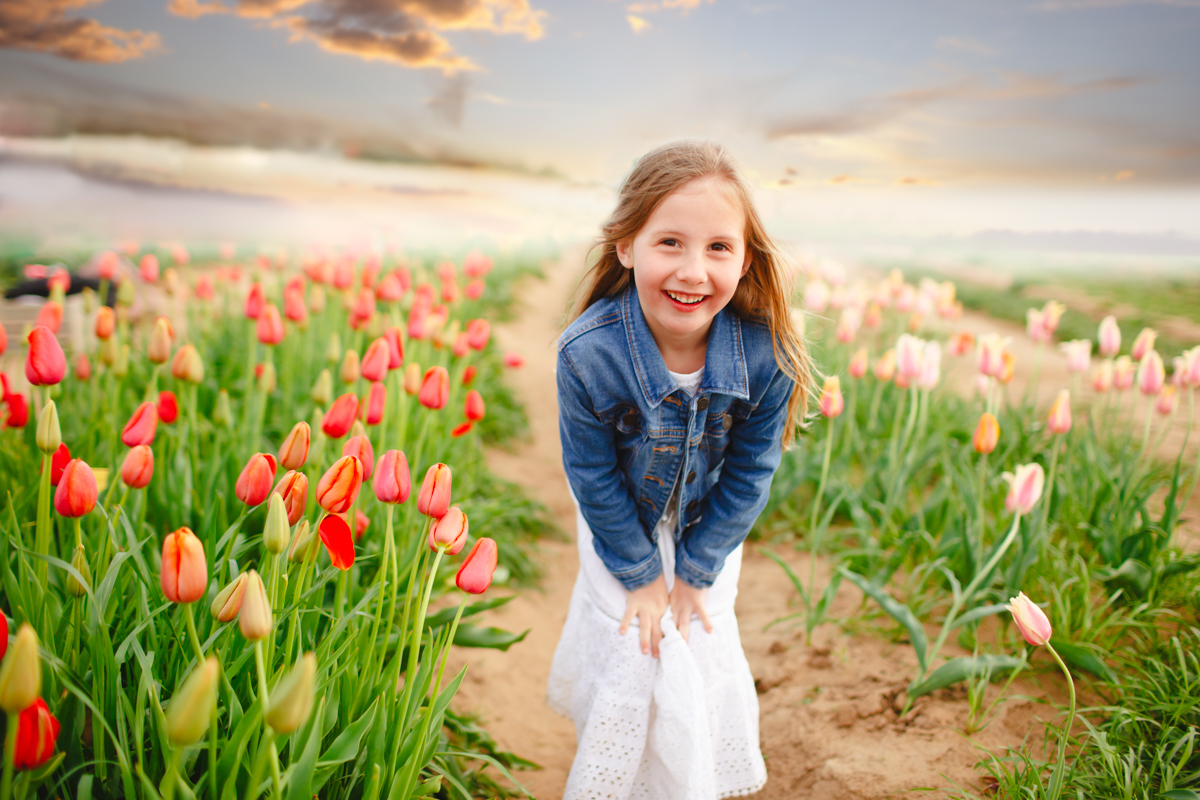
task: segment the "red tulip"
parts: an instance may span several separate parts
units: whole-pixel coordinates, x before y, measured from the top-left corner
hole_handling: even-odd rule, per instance
[[[121,470],[121,479],[128,487],[138,489],[144,488],[148,485],[152,478],[154,467],[153,449],[146,445],[139,445],[131,449],[124,460]]]
[[[244,309],[244,314],[247,319],[253,319],[257,320],[263,311],[265,304],[265,298],[262,284],[258,282],[253,282],[251,286],[246,298]]]
[[[277,345],[283,340],[284,334],[283,324],[277,308],[272,304],[268,303],[264,307],[257,321],[256,331],[259,342],[268,345]]]
[[[429,548],[435,550],[440,549],[451,555],[455,555],[461,551],[467,539],[469,528],[468,518],[458,506],[448,508],[445,514],[434,521],[431,526],[428,541]]]
[[[318,527],[318,533],[327,550],[332,564],[338,569],[347,570],[353,566],[355,555],[354,544],[349,526],[345,520],[333,513],[323,518]]]
[[[452,347],[452,353],[456,358],[460,358],[464,356],[469,352],[468,339],[468,335],[464,332],[460,332],[455,337]]]
[[[408,338],[419,340],[424,339],[427,333],[427,320],[429,313],[427,308],[414,303],[413,307],[410,311],[408,319],[408,326],[407,330]]]
[[[288,290],[284,292],[284,314],[286,318],[294,322],[303,322],[308,316],[307,308],[304,299],[303,288]]]
[[[153,443],[155,436],[158,419],[158,413],[156,405],[146,400],[137,408],[123,429],[122,434],[122,442],[129,447],[140,445],[149,445]]]
[[[483,278],[473,278],[466,286],[464,292],[469,299],[474,300],[478,300],[483,294],[486,287]]]
[[[25,395],[14,393],[6,396],[4,400],[8,407],[8,415],[5,421],[5,427],[10,428],[22,428],[28,423],[28,404]]]
[[[308,478],[304,473],[297,470],[290,470],[284,476],[274,490],[274,492],[280,494],[283,499],[289,526],[294,526],[302,517],[306,509],[308,490]]]
[[[7,334],[3,326],[4,325],[0,325],[0,355],[3,355],[7,347]],[[7,390],[3,393],[7,396]]]
[[[90,466],[78,458],[70,461],[64,468],[55,492],[54,503],[56,511],[62,516],[75,518],[85,516],[93,510],[97,501],[98,490],[94,474]]]
[[[7,650],[9,634],[9,625],[6,615],[0,611],[0,661],[2,661]]]
[[[504,356],[504,363],[509,367],[514,368],[518,368],[524,365],[525,361],[524,357],[520,354],[509,350]]]
[[[156,407],[158,417],[164,424],[172,424],[178,417],[179,412],[177,399],[174,393],[169,390],[164,390],[160,392]]]
[[[89,380],[92,374],[92,370],[88,356],[84,352],[80,352],[75,355],[74,372],[75,378],[81,382],[85,382]]]
[[[322,421],[322,429],[326,436],[332,439],[339,439],[346,435],[358,414],[358,397],[352,393],[348,393],[337,398],[326,413]]]
[[[144,281],[148,283],[156,283],[159,277],[159,263],[157,257],[152,254],[147,254],[142,258],[139,266],[141,275]]]
[[[490,324],[487,319],[478,318],[468,322],[466,331],[469,345],[472,349],[479,351],[484,349],[489,341],[490,333]]]
[[[409,468],[405,454],[401,451],[392,449],[386,452],[380,457],[375,467],[373,486],[374,493],[380,502],[395,504],[404,503],[408,499],[411,489],[411,480]]]
[[[418,395],[418,400],[423,406],[435,410],[443,408],[448,400],[449,390],[449,378],[447,370],[443,367],[437,366],[426,370]]]
[[[404,354],[401,328],[397,327],[390,327],[384,333],[384,337],[388,345],[389,353],[388,369],[391,370],[397,369],[403,366],[404,358]],[[0,348],[0,353],[2,353],[2,348]]]
[[[49,711],[43,698],[39,697],[17,716],[16,737],[13,765],[16,770],[35,769],[49,760],[54,753],[57,737],[60,731],[60,723]]]
[[[467,394],[464,407],[465,416],[472,421],[476,421],[481,420],[485,417],[486,409],[484,401],[479,392],[475,390],[470,390]]]
[[[206,560],[203,546],[191,529],[185,526],[167,535],[163,542],[162,557],[161,587],[166,598],[173,603],[191,603],[203,597],[207,591],[208,579]]]
[[[352,307],[349,322],[350,326],[357,330],[365,327],[367,322],[375,315],[375,295],[369,288],[363,288],[359,293]]]
[[[437,463],[429,467],[418,495],[417,506],[419,512],[430,517],[439,518],[445,514],[450,504],[452,484],[452,473],[449,467],[443,463]]]
[[[350,508],[357,496],[363,480],[363,466],[358,457],[346,455],[339,458],[319,480],[316,492],[316,498],[319,505],[332,514],[342,513]]]
[[[29,347],[25,368],[26,376],[30,383],[36,386],[54,385],[62,380],[66,371],[66,360],[62,349],[54,333],[47,326],[38,325],[33,328],[28,337]]]
[[[468,365],[464,371],[462,379],[462,385],[465,387],[469,387],[476,376],[477,372],[475,365]]]
[[[271,486],[276,473],[277,463],[274,455],[259,453],[255,453],[249,460],[239,476],[235,485],[235,494],[243,502],[250,506],[257,506],[266,500],[271,491]]]
[[[104,251],[98,255],[96,262],[97,266],[98,275],[101,280],[111,281],[116,274],[117,269],[119,265],[119,259],[116,253],[112,251]]]
[[[171,362],[171,373],[174,378],[198,384],[204,380],[204,363],[198,351],[193,344],[189,343],[182,346],[176,353]]]
[[[213,299],[215,295],[213,284],[211,279],[206,275],[202,275],[197,278],[194,289],[195,298],[202,301],[209,301]]]
[[[64,470],[67,464],[72,460],[69,449],[65,443],[61,443],[53,454],[51,461],[51,485],[57,487],[60,481]]]
[[[56,334],[60,331],[63,317],[63,308],[58,302],[50,300],[44,303],[40,309],[35,319],[34,326],[38,325],[46,327]]]
[[[498,547],[493,539],[485,537],[479,539],[463,562],[456,576],[456,584],[462,591],[473,594],[481,594],[490,587],[498,561]]]
[[[311,437],[311,430],[307,422],[301,421],[295,425],[281,446],[278,455],[278,462],[283,468],[291,470],[298,470],[305,464],[310,447]]]
[[[371,384],[366,405],[366,422],[370,425],[374,425],[378,424],[382,421],[386,403],[387,392],[384,382],[376,382]]]
[[[463,422],[456,426],[451,431],[452,438],[460,438],[470,432],[473,427],[473,422],[469,420]]]
[[[387,374],[389,367],[390,355],[388,343],[385,338],[381,337],[371,342],[362,358],[360,366],[360,373],[362,377],[371,382],[383,381]]]
[[[374,457],[373,448],[368,438],[362,435],[357,435],[348,439],[343,446],[343,456],[355,456],[361,464],[363,473],[363,480],[370,479],[374,466]]]
[[[452,276],[442,280],[441,289],[441,297],[444,303],[454,303],[458,301],[459,297],[459,289],[456,281]]]
[[[404,288],[401,283],[399,278],[394,272],[387,274],[381,279],[376,291],[377,298],[381,301],[388,302],[396,302],[403,298]]]

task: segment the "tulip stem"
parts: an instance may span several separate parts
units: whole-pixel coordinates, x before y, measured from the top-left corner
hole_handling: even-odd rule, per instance
[[[810,640],[815,621],[813,617],[813,607],[815,598],[816,566],[823,530],[818,529],[819,512],[829,472],[835,431],[836,417],[830,417],[822,468],[816,496],[813,502],[809,533],[810,539],[810,573],[806,601],[807,616],[806,621],[806,642]]]
[[[12,783],[15,753],[17,729],[19,714],[13,713],[8,713],[4,748],[2,781],[0,779],[0,800],[11,800],[12,794]]]
[[[978,469],[978,509],[979,531],[977,542],[977,548],[971,554],[972,565],[978,564],[982,557],[984,538],[986,534],[986,512],[985,508],[986,494],[988,453],[981,453]]]
[[[162,800],[173,800],[175,786],[178,776],[178,771],[181,752],[181,748],[172,746],[171,753],[163,780],[160,786]]]
[[[1054,493],[1057,469],[1059,458],[1059,440],[1062,436],[1056,436],[1052,445],[1051,464],[1047,479],[1045,497],[1043,504],[1039,531],[1044,531],[1047,525],[1050,506]]]
[[[35,551],[37,555],[42,556],[48,555],[51,519],[50,515],[52,458],[52,454],[43,454],[42,461],[42,470],[40,475],[35,540]],[[35,573],[42,593],[48,593],[49,589],[47,585],[48,569],[48,562],[42,558],[37,558],[35,565]]]
[[[415,446],[412,452],[413,454],[411,465],[413,475],[420,475],[420,460],[422,456],[422,450],[427,433],[431,417],[433,412],[427,408],[422,416],[422,420]]]
[[[392,551],[392,519],[395,505],[387,503],[387,533],[384,543],[383,558],[378,573],[379,594],[375,616],[372,625],[367,656],[367,663],[362,673],[367,676],[366,685],[373,683],[371,675],[376,647],[376,641],[381,620],[386,593],[386,578],[389,564],[394,555]]]
[[[874,430],[882,393],[885,385],[883,381],[877,380],[868,415],[867,426],[867,433],[871,434]]]
[[[192,607],[192,603],[184,603],[184,612],[185,620],[190,642],[193,648],[197,661],[197,665],[203,665],[205,656],[196,629]]]
[[[435,700],[439,695],[443,677],[454,638],[468,599],[468,595],[464,593],[451,626],[445,649],[432,696]]]
[[[262,644],[262,639],[255,640],[255,657],[259,691],[260,708],[264,717],[263,728],[263,735],[269,750],[269,755],[271,763],[273,795],[277,798],[282,797],[281,786],[281,777],[276,749],[274,741],[274,733],[269,724],[265,721],[269,699]],[[251,786],[249,791],[254,792],[257,787]]]
[[[1047,800],[1058,800],[1061,794],[1066,771],[1065,756],[1066,746],[1070,736],[1076,712],[1076,697],[1075,688],[1072,676],[1069,670],[1050,642],[1046,642],[1046,647],[1052,655],[1067,679],[1069,691],[1069,712],[1066,725],[1059,742],[1057,762],[1051,777],[1050,788],[1047,794]]]
[[[410,654],[407,670],[405,707],[407,708],[407,702],[411,697],[412,690],[416,682],[415,673],[418,664],[419,652],[428,605],[433,585],[436,579],[438,566],[445,551],[439,546],[435,554],[413,627]]]

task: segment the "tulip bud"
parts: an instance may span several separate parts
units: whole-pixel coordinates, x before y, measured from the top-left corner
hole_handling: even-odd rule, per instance
[[[55,509],[60,515],[73,518],[85,516],[92,511],[96,504],[98,495],[98,489],[95,476],[90,466],[81,459],[76,458],[69,462],[64,469],[54,496]]]
[[[874,369],[874,375],[876,379],[887,384],[892,381],[896,372],[896,355],[894,349],[889,349],[877,360]]]
[[[41,684],[41,666],[38,651],[39,644],[37,635],[31,625],[23,622],[0,667],[0,708],[8,714],[18,714],[32,704],[40,694]]]
[[[219,671],[217,659],[210,655],[188,677],[166,707],[167,738],[174,747],[186,747],[198,741],[207,729],[212,711],[216,702]]]
[[[256,365],[256,387],[259,392],[263,394],[270,394],[275,390],[277,383],[277,372],[272,362]]]
[[[342,570],[347,570],[351,568],[354,562],[355,555],[353,538],[349,526],[343,518],[335,514],[331,514],[322,519],[318,527],[318,533],[326,548],[333,566]]]
[[[280,493],[272,493],[269,500],[267,517],[263,532],[264,545],[269,553],[276,555],[282,552],[286,549],[290,539],[290,526],[288,520],[288,515],[283,498]]]
[[[352,384],[358,380],[361,375],[361,371],[357,352],[351,349],[347,349],[342,360],[340,370],[340,378],[346,384]]]
[[[127,308],[133,304],[136,290],[131,280],[121,280],[117,286],[117,301],[119,306],[123,306]]]
[[[241,573],[222,589],[216,596],[210,607],[211,614],[218,622],[228,623],[238,616],[241,608],[246,586],[247,573]]]
[[[358,415],[358,397],[350,392],[339,397],[325,414],[321,426],[325,435],[331,439],[339,439],[346,435]]]
[[[314,384],[310,394],[313,401],[320,406],[325,406],[329,404],[332,398],[332,380],[331,375],[328,369],[323,369]]]
[[[308,548],[312,541],[312,528],[306,519],[302,519],[296,527],[296,532],[292,534],[292,540],[288,547],[288,561],[294,564],[302,564],[308,553]]]
[[[981,416],[972,438],[972,445],[976,452],[982,454],[990,454],[997,446],[1000,430],[997,418],[992,414],[985,411]]]
[[[468,535],[469,525],[467,517],[458,506],[448,508],[446,513],[432,522],[428,539],[429,548],[435,550],[439,549],[451,555],[456,555],[463,548]]]
[[[250,570],[246,573],[247,578],[239,616],[239,628],[244,638],[251,641],[261,640],[271,632],[273,625],[273,617],[271,605],[261,578],[255,570]]]
[[[456,584],[460,590],[472,594],[483,594],[491,584],[498,562],[498,547],[493,539],[485,537],[479,539],[461,565],[456,577]]]
[[[296,524],[304,514],[306,508],[308,492],[308,477],[302,472],[294,470],[287,472],[273,491],[283,499],[289,527]]]
[[[389,450],[380,456],[375,468],[373,484],[374,493],[380,502],[395,504],[404,503],[408,499],[411,489],[411,480],[406,455],[400,450]]]
[[[479,351],[483,350],[486,346],[490,337],[490,323],[485,319],[480,318],[469,321],[466,328],[467,342],[470,348]]]
[[[145,488],[152,479],[154,468],[153,450],[148,445],[137,445],[130,450],[123,462],[121,470],[121,479],[129,488],[138,489]]]
[[[1134,362],[1140,362],[1149,352],[1153,351],[1156,341],[1157,333],[1154,329],[1148,328],[1143,328],[1137,336],[1131,349],[1131,357]]]
[[[85,546],[81,543],[76,546],[71,564],[74,569],[79,573],[83,580],[82,584],[72,575],[68,575],[65,588],[70,595],[77,598],[82,597],[92,586],[90,568],[86,557]]]
[[[171,390],[164,390],[160,392],[156,406],[156,412],[159,420],[166,424],[171,424],[177,420],[179,412],[177,396]]]
[[[98,310],[94,328],[96,338],[102,341],[107,340],[111,337],[115,330],[115,315],[113,309],[107,306],[102,306]]]
[[[920,371],[916,382],[919,389],[928,391],[935,388],[940,379],[941,347],[937,341],[926,341],[924,345]]]
[[[367,480],[371,477],[374,467],[374,455],[373,448],[368,438],[364,435],[355,435],[348,439],[343,447],[343,456],[356,456],[363,468],[363,479]]]
[[[343,352],[341,345],[340,338],[336,332],[332,332],[330,336],[329,342],[326,349],[326,359],[329,364],[336,364],[341,360]]]
[[[1105,360],[1100,363],[1093,374],[1092,385],[1094,391],[1098,393],[1103,393],[1109,391],[1113,384],[1114,370],[1112,360]]]
[[[53,454],[62,443],[61,430],[56,405],[53,399],[48,399],[38,420],[36,434],[36,442],[40,450],[45,454]]]
[[[404,358],[404,353],[402,335],[402,330],[398,327],[392,327],[385,330],[384,337],[388,345],[389,353],[388,369],[391,370],[397,369],[403,366]]]
[[[915,378],[920,375],[924,349],[923,344],[921,340],[908,334],[902,334],[897,341],[896,350],[897,365],[899,373],[909,379]]]
[[[47,327],[52,332],[56,335],[60,332],[63,315],[63,308],[61,303],[51,300],[43,304],[35,319],[34,325]]]
[[[306,462],[310,446],[311,430],[307,422],[299,421],[293,428],[281,446],[278,455],[278,464],[287,470],[299,470]]]
[[[266,500],[271,490],[277,467],[275,457],[269,454],[257,453],[251,457],[239,476],[235,485],[235,494],[243,502],[250,506],[257,506]]]
[[[159,364],[166,363],[171,355],[171,334],[168,321],[164,317],[160,317],[156,320],[147,350],[147,356],[152,363]]]
[[[850,376],[856,379],[860,379],[865,376],[868,365],[868,348],[864,346],[858,349],[851,358],[848,368]]]
[[[336,461],[322,477],[317,486],[316,497],[318,504],[329,513],[334,514],[342,513],[349,509],[357,496],[363,480],[363,464],[356,456],[344,455]]]
[[[278,309],[273,303],[268,303],[264,307],[256,322],[256,334],[258,339],[262,344],[271,346],[278,345],[284,339],[284,326]]]
[[[99,348],[99,358],[102,364],[112,367],[118,357],[119,343],[118,337],[115,334],[101,341]]]
[[[232,414],[229,396],[227,390],[222,387],[219,391],[213,414],[213,419],[214,423],[222,427],[228,427],[232,422]]]
[[[1133,384],[1135,368],[1131,359],[1129,356],[1120,356],[1115,361],[1113,367],[1113,386],[1119,390],[1128,390]]]
[[[368,425],[377,425],[383,420],[387,399],[387,391],[384,382],[373,382],[370,387],[365,407],[366,421]]]
[[[505,365],[511,368],[518,368],[523,366],[525,362],[524,356],[514,351],[510,351],[505,353],[503,360],[504,360]]]
[[[60,723],[50,712],[43,698],[39,697],[17,715],[15,736],[16,740],[13,756],[13,766],[18,770],[32,770],[42,766],[53,756],[60,729]]]
[[[1177,388],[1174,386],[1164,386],[1160,392],[1155,407],[1157,412],[1163,416],[1168,416],[1174,412],[1176,406],[1177,396]]]
[[[265,305],[265,299],[264,290],[262,284],[258,282],[252,283],[248,292],[244,306],[244,318],[257,320],[261,315]]]
[[[386,339],[380,337],[370,343],[361,361],[361,376],[365,379],[372,382],[383,381],[387,374],[390,355]]]
[[[1091,340],[1080,339],[1070,341],[1060,344],[1060,348],[1066,355],[1068,373],[1085,373],[1089,370],[1092,344]]]
[[[179,349],[172,360],[171,367],[172,376],[177,379],[184,380],[197,385],[203,381],[205,372],[202,358],[193,344],[189,343]]]
[[[1001,363],[1002,365],[1000,374],[996,376],[1000,383],[1007,385],[1013,378],[1015,371],[1015,356],[1007,350],[1001,352]]]
[[[418,395],[418,401],[424,406],[433,410],[438,410],[444,407],[448,399],[449,391],[449,378],[447,370],[443,367],[435,366],[426,371]]]
[[[141,276],[144,281],[148,283],[156,283],[159,277],[160,272],[158,258],[152,254],[147,254],[141,260],[139,266]]]
[[[66,371],[66,360],[62,349],[54,333],[47,326],[39,325],[34,327],[28,336],[29,347],[25,368],[26,377],[30,383],[36,386],[54,385],[62,380]]]
[[[203,597],[207,589],[208,577],[206,561],[203,546],[191,529],[185,526],[167,535],[163,543],[160,583],[165,597],[170,601],[176,603],[191,603]]]
[[[1102,357],[1111,358],[1119,352],[1121,344],[1121,332],[1115,317],[1110,315],[1104,318],[1101,322],[1098,330],[1099,352]]]
[[[418,495],[417,508],[420,513],[433,518],[439,518],[447,512],[450,503],[452,483],[452,473],[449,467],[443,463],[437,463],[429,467]]]
[[[411,362],[405,366],[404,381],[404,391],[410,396],[416,395],[420,391],[422,384],[422,375],[420,367],[416,362]]]
[[[1010,598],[1008,609],[1011,613],[1014,621],[1022,635],[1029,644],[1036,646],[1046,645],[1052,637],[1052,627],[1046,614],[1021,591],[1017,597]]]
[[[1140,391],[1147,396],[1156,396],[1163,387],[1165,380],[1165,369],[1160,355],[1152,349],[1143,354],[1137,372],[1137,379]]]
[[[825,379],[819,403],[820,413],[827,418],[836,418],[844,411],[844,399],[840,387],[840,380],[838,376],[832,376]]]
[[[57,487],[61,479],[61,477],[68,463],[72,460],[69,449],[64,443],[59,446],[52,456],[51,461],[51,485]]]
[[[980,373],[992,377],[999,378],[1003,372],[1004,366],[1002,354],[1011,339],[994,333],[978,336],[979,358],[978,365]]]
[[[463,372],[462,381],[462,385],[465,387],[469,387],[472,383],[477,373],[477,369],[475,365],[468,365]]]
[[[1031,463],[1017,467],[1015,474],[1006,472],[1001,476],[1010,484],[1010,489],[1006,499],[1006,506],[1007,510],[1023,515],[1027,514],[1041,497],[1045,477],[1041,464]]]
[[[1048,419],[1048,428],[1052,433],[1061,435],[1069,432],[1072,425],[1072,420],[1070,406],[1070,391],[1065,389],[1059,392],[1051,408]]]
[[[269,705],[264,715],[264,719],[274,732],[285,735],[293,733],[306,722],[311,713],[314,700],[314,682],[317,665],[315,655],[311,652],[304,654],[287,676],[280,680],[271,693]]]

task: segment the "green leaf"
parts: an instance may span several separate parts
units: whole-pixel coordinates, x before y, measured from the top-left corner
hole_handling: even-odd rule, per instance
[[[320,758],[319,763],[322,767],[346,762],[357,756],[362,737],[371,725],[377,712],[379,702],[377,698],[368,709],[353,723],[346,728]],[[319,790],[319,785],[313,788]]]
[[[513,600],[517,595],[513,594],[507,596],[487,599],[473,603],[465,607],[462,615],[463,619],[504,605]],[[457,611],[457,606],[451,606],[429,616],[425,620],[426,627],[436,629],[444,625],[450,624],[453,620]]]
[[[1023,660],[1011,656],[986,654],[978,656],[955,658],[940,667],[921,683],[909,686],[908,693],[911,698],[919,697],[941,688],[949,686],[970,678],[1019,668],[1024,664]]]
[[[323,735],[322,721],[325,698],[321,697],[312,717],[315,723],[309,726],[309,734],[299,758],[292,766],[288,783],[287,800],[310,800],[314,793],[311,784],[315,771],[317,759]]]
[[[926,667],[927,638],[923,626],[910,609],[905,605],[897,601],[879,586],[861,575],[843,567],[839,567],[838,571],[860,588],[864,593],[877,601],[886,612],[899,622],[908,630],[913,648],[923,671]]]
[[[460,625],[455,633],[454,644],[461,647],[475,647],[497,649],[505,652],[510,646],[523,640],[529,632],[529,628],[520,634],[515,634],[500,628],[493,627],[485,628],[469,625]]]
[[[1200,800],[1200,793],[1187,789],[1175,789],[1160,793],[1158,796],[1167,800]]]
[[[1148,592],[1153,580],[1153,574],[1147,565],[1136,559],[1128,558],[1118,568],[1100,573],[1099,577],[1102,582],[1120,589],[1124,589],[1126,593],[1135,597],[1143,597]]]
[[[995,604],[975,608],[955,619],[950,629],[953,630],[961,626],[966,625],[987,617],[1008,610],[1007,604]]]
[[[1052,637],[1050,643],[1062,659],[1068,666],[1086,671],[1104,680],[1114,683],[1118,682],[1116,676],[1103,660],[1091,649],[1083,645],[1060,641]]]

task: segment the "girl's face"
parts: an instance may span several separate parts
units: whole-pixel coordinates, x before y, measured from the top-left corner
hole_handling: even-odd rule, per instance
[[[617,244],[617,256],[624,267],[632,269],[641,307],[659,348],[683,351],[703,346],[713,318],[732,299],[739,281],[749,268],[750,256],[744,242],[745,215],[720,177],[705,177],[688,183],[665,198],[632,240]]]

